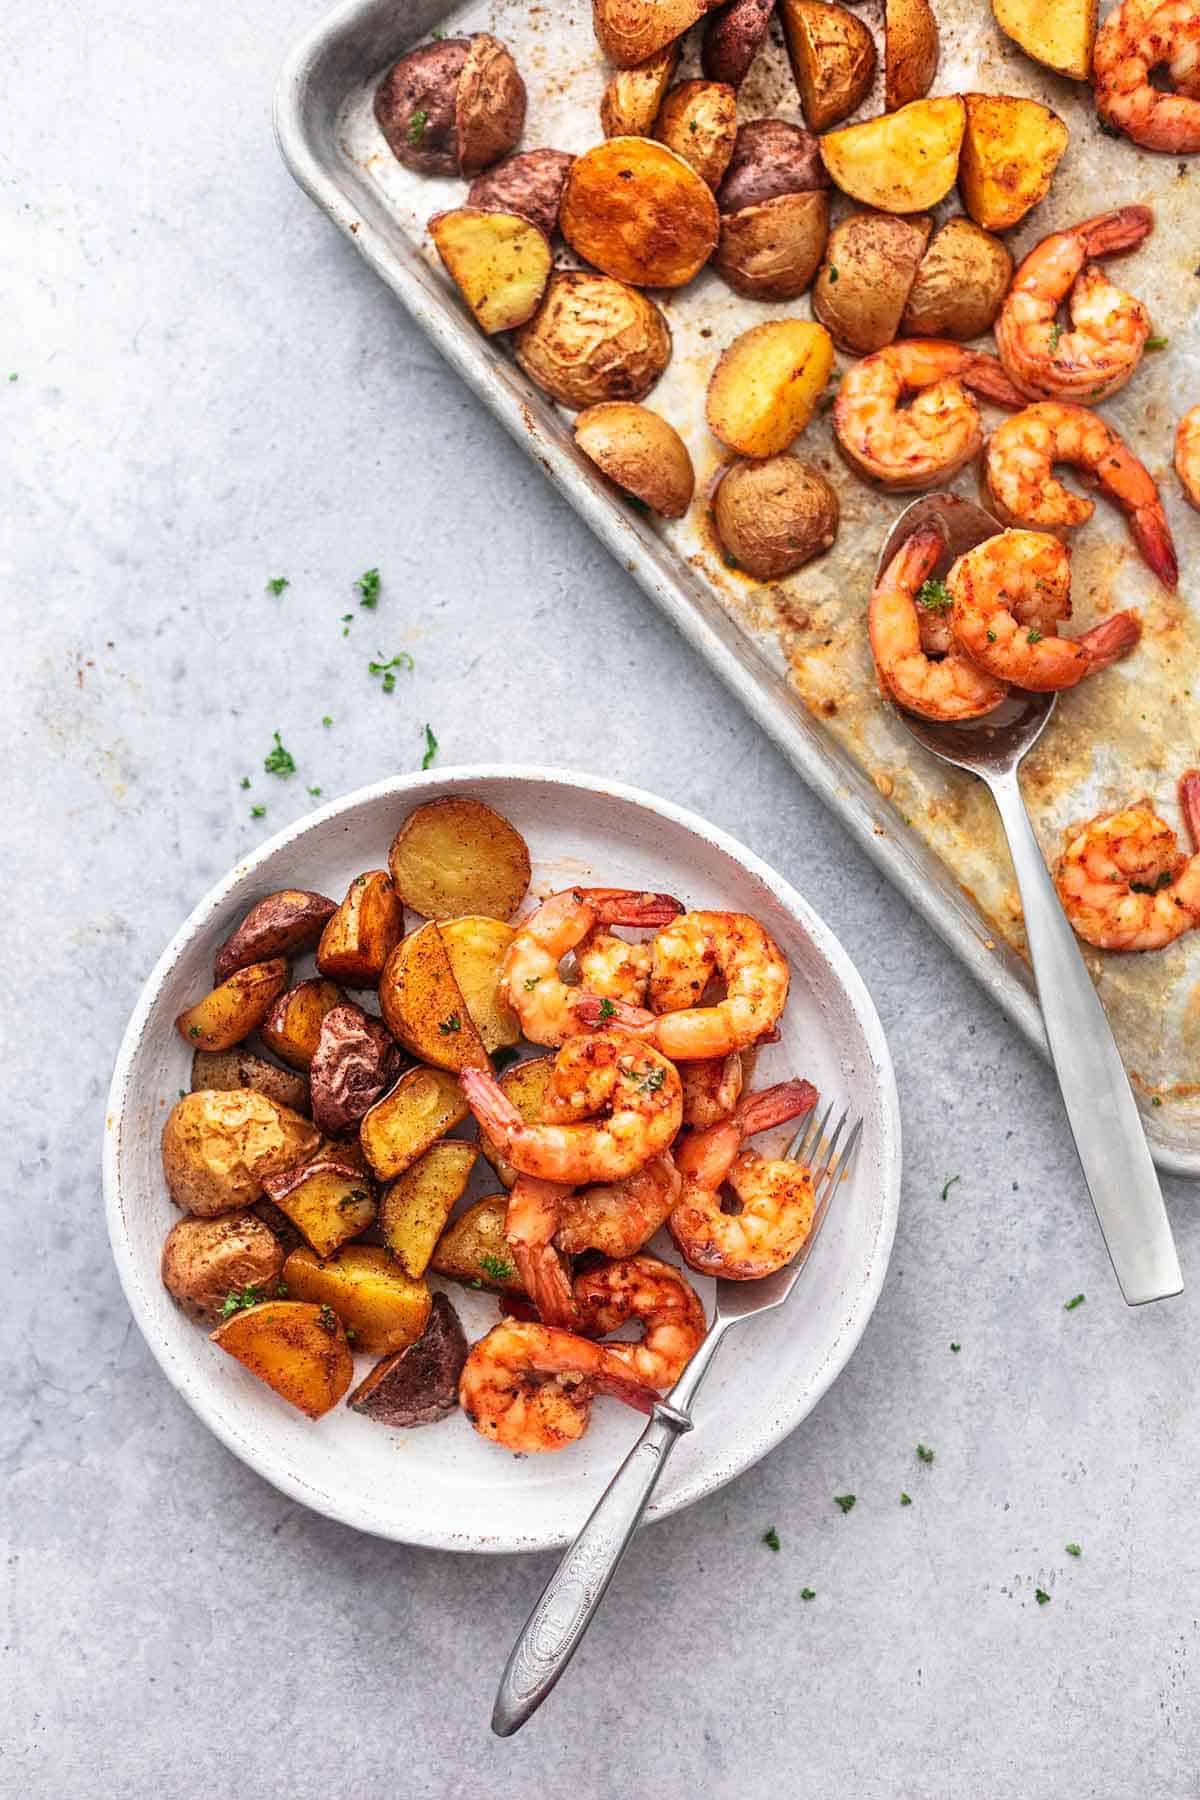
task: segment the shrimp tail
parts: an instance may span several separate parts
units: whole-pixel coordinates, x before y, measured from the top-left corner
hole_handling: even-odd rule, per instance
[[[592,1378],[596,1390],[620,1401],[646,1415],[651,1414],[659,1397],[656,1391],[629,1376],[612,1372],[603,1372]]]
[[[1132,251],[1145,241],[1154,228],[1154,214],[1150,207],[1142,205],[1128,205],[1098,216],[1078,226],[1075,232],[1087,257],[1105,257]]]
[[[634,893],[623,890],[583,890],[585,899],[592,905],[600,924],[661,929],[685,911],[683,904],[670,894],[652,892]]]
[[[512,1131],[523,1124],[522,1115],[505,1093],[492,1072],[476,1069],[466,1069],[459,1074],[460,1086],[470,1108],[476,1118],[492,1138],[501,1143],[505,1142]]]
[[[1160,505],[1139,507],[1130,514],[1130,529],[1143,559],[1164,587],[1173,592],[1177,587],[1179,575],[1177,556],[1168,523]]]
[[[753,1135],[807,1114],[816,1104],[819,1097],[816,1088],[807,1080],[791,1080],[750,1095],[738,1107],[736,1117],[745,1136]]]
[[[574,1007],[576,1019],[586,1027],[618,1026],[637,1034],[645,1035],[649,1028],[657,1022],[657,1016],[648,1010],[617,1000],[590,994],[579,993]]]
[[[1012,411],[1019,411],[1027,405],[1027,398],[1015,385],[997,358],[981,352],[968,354],[959,378],[964,386],[994,404]]]
[[[1178,786],[1178,796],[1185,826],[1191,839],[1194,852],[1200,853],[1200,769],[1192,769],[1185,772],[1180,778]]]
[[[1126,610],[1100,622],[1079,636],[1075,643],[1085,650],[1089,660],[1089,673],[1095,673],[1107,668],[1127,654],[1140,640],[1142,629],[1140,618],[1135,612]]]

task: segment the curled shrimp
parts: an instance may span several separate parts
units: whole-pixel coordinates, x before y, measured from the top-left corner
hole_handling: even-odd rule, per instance
[[[643,1328],[641,1341],[611,1343],[604,1347],[625,1367],[630,1379],[660,1390],[673,1387],[708,1330],[704,1307],[691,1284],[677,1267],[650,1256],[634,1255],[588,1271],[575,1279],[575,1295],[584,1330],[602,1335],[619,1330],[632,1320]]]
[[[810,1170],[788,1160],[768,1160],[743,1145],[747,1137],[807,1113],[817,1101],[816,1089],[801,1080],[764,1090],[743,1100],[732,1120],[686,1138],[675,1156],[683,1178],[683,1193],[668,1222],[671,1234],[688,1264],[699,1272],[735,1280],[758,1279],[787,1264],[802,1248],[812,1223],[815,1194]],[[725,1211],[720,1188],[727,1183],[737,1200],[737,1210]]]
[[[1050,534],[1011,529],[988,538],[957,559],[946,580],[953,600],[951,623],[956,640],[964,653],[993,677],[1035,691],[1061,690],[1104,668],[1129,651],[1140,639],[1141,627],[1135,614],[1125,611],[1107,618],[1076,639],[1062,637],[1038,622],[1062,607],[1071,583],[1067,548]],[[1048,609],[1038,608],[1043,593],[1051,597]]]
[[[459,1402],[475,1429],[488,1439],[516,1453],[554,1452],[579,1439],[587,1428],[592,1401],[597,1393],[607,1393],[646,1413],[653,1405],[653,1391],[630,1376],[626,1362],[613,1356],[611,1348],[575,1334],[532,1321],[504,1319],[470,1349],[459,1383]]]
[[[536,1307],[541,1320],[547,1325],[576,1328],[578,1321],[569,1272],[553,1241],[562,1215],[563,1204],[572,1191],[569,1187],[518,1173],[509,1197],[505,1220],[505,1235],[524,1288]]]
[[[1126,206],[1045,238],[1023,259],[993,327],[1001,362],[1014,383],[1027,398],[1096,401],[1115,393],[1128,382],[1141,360],[1151,326],[1143,303],[1110,282],[1102,269],[1089,259],[1129,251],[1143,242],[1153,228],[1153,213],[1146,206]],[[1057,311],[1066,299],[1071,318],[1069,331],[1057,323]]]
[[[1152,476],[1107,423],[1084,407],[1051,400],[1035,403],[1000,424],[989,440],[986,455],[986,479],[992,501],[1006,523],[1053,529],[1074,527],[1092,517],[1095,502],[1071,492],[1052,473],[1056,463],[1073,464],[1095,477],[1102,491],[1124,511],[1142,558],[1164,586],[1173,589],[1178,581],[1178,563],[1163,505]]]
[[[498,984],[499,993],[517,1015],[524,1036],[533,1043],[555,1047],[580,1028],[575,1012],[587,990],[569,986],[561,979],[559,966],[565,956],[585,942],[598,925],[622,924],[628,926],[654,927],[665,924],[682,910],[680,903],[667,895],[598,888],[565,890],[550,897],[521,923],[504,956]]]
[[[682,1089],[677,1069],[657,1048],[623,1030],[608,1029],[569,1038],[559,1051],[547,1084],[541,1123],[527,1123],[490,1072],[469,1069],[460,1075],[461,1088],[480,1125],[519,1173],[570,1186],[624,1179],[671,1145],[682,1123]]]
[[[682,1181],[669,1152],[663,1152],[623,1181],[586,1187],[564,1195],[558,1206],[556,1244],[558,1249],[571,1255],[592,1249],[614,1258],[632,1255],[643,1247],[667,1219],[679,1197]]]
[[[936,661],[922,648],[918,600],[944,549],[944,538],[936,525],[919,526],[898,550],[871,594],[868,617],[871,646],[881,686],[904,709],[936,720],[962,720],[981,716],[996,707],[1008,692],[1004,682],[986,673],[960,651],[953,649]]]
[[[1055,883],[1072,928],[1086,941],[1107,951],[1147,951],[1164,947],[1200,922],[1200,771],[1191,769],[1179,780],[1179,802],[1194,851],[1190,857],[1181,851],[1174,829],[1157,815],[1148,799],[1092,821],[1070,838],[1055,872]]]
[[[1194,0],[1120,0],[1096,36],[1093,61],[1093,82],[1098,114],[1103,123],[1147,149],[1179,155],[1200,152],[1200,5]],[[1153,71],[1166,68],[1178,91],[1162,91],[1151,79]]]
[[[1174,462],[1178,477],[1191,504],[1200,509],[1200,404],[1191,408],[1179,421],[1176,432]]]
[[[635,1005],[643,1005],[647,996],[651,965],[651,952],[649,943],[631,943],[597,926],[580,945],[575,954],[582,989],[589,993]]]
[[[683,1124],[700,1130],[720,1122],[732,1115],[741,1096],[745,1073],[742,1053],[735,1051],[723,1057],[686,1062],[680,1069],[683,1092]]]
[[[844,455],[857,472],[894,490],[920,490],[945,483],[979,451],[983,439],[979,408],[969,388],[1002,406],[1021,407],[1022,398],[995,357],[947,341],[914,338],[892,344],[862,359],[844,374],[833,410],[834,430]],[[900,404],[908,395],[916,395],[907,409]]]

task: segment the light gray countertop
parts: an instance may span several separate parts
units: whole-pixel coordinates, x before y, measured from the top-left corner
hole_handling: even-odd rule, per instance
[[[0,24],[5,69],[4,525],[9,996],[3,1026],[10,1170],[0,1229],[4,1638],[0,1674],[0,1792],[35,1796],[609,1796],[1158,1797],[1200,1793],[1196,1701],[1199,1445],[1194,1373],[1200,1244],[1195,1188],[1166,1184],[1189,1292],[1141,1313],[1121,1304],[1079,1175],[1051,1077],[462,386],[285,174],[270,138],[269,98],[282,51],[313,15],[313,1],[69,4],[8,9]],[[565,1685],[518,1739],[500,1745],[486,1728],[497,1672],[552,1559],[476,1559],[404,1549],[354,1534],[290,1503],[228,1455],[175,1396],[134,1330],[107,1254],[98,1167],[104,1098],[119,1034],[145,975],[184,913],[241,852],[310,803],[417,764],[426,720],[441,740],[440,763],[544,760],[615,775],[689,805],[741,838],[791,878],[840,935],[875,996],[896,1057],[907,1137],[904,1197],[891,1272],[860,1352],[815,1415],[766,1461],[707,1502],[642,1534]],[[365,663],[404,648],[417,666],[385,697]],[[277,727],[301,768],[289,785],[259,773]],[[360,613],[350,583],[368,565],[384,575],[377,614]]]

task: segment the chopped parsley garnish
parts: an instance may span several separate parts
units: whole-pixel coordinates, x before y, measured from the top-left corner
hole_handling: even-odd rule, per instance
[[[326,1303],[322,1303],[319,1308],[318,1325],[330,1334],[335,1334],[338,1328],[338,1319],[331,1306]]]
[[[1064,1304],[1064,1310],[1069,1312],[1075,1310],[1085,1302],[1085,1294],[1079,1293]]]
[[[256,805],[251,808],[250,815],[252,819],[258,819],[264,817],[266,812],[266,805]]]
[[[602,998],[598,1013],[598,1019],[604,1020],[615,1017],[617,1008],[607,996]]]
[[[500,1046],[492,1054],[492,1062],[495,1070],[500,1073],[519,1058],[518,1048],[511,1046]]]
[[[779,1552],[781,1548],[780,1540],[776,1529],[773,1525],[765,1531],[761,1541],[774,1552]]]
[[[1026,640],[1028,644],[1034,645],[1043,640],[1044,633],[1035,626],[1029,629]]]
[[[916,1454],[919,1460],[924,1464],[929,1465],[933,1463],[935,1459],[935,1454],[933,1450],[923,1444],[919,1443],[916,1447]]]
[[[1152,1107],[1161,1107],[1163,1103],[1160,1096],[1155,1095],[1151,1097],[1150,1103]]]
[[[438,740],[427,723],[424,728],[425,736],[425,748],[421,764],[422,770],[429,770],[437,754],[439,747]]]
[[[994,630],[989,629],[986,633],[987,641],[993,643],[997,641],[997,635]]]
[[[411,116],[406,133],[409,143],[415,147],[422,142],[428,119],[428,112],[424,109],[418,109]]]
[[[853,1508],[856,1503],[856,1496],[853,1494],[842,1495],[834,1496],[835,1504],[839,1507],[843,1514],[847,1514]]]
[[[923,583],[916,596],[918,605],[932,611],[943,612],[952,606],[952,597],[944,582],[938,579],[930,578]]]
[[[1039,1606],[1043,1606],[1050,1602],[1051,1596],[1041,1587],[1035,1588],[1035,1598]]]
[[[8,381],[13,384],[19,380],[19,376],[17,372],[13,372],[8,375]]]
[[[1048,345],[1051,356],[1056,350],[1062,334],[1062,328],[1060,324],[1056,322],[1050,326]]]
[[[322,793],[322,788],[319,786],[314,786],[310,785],[307,789],[308,794],[313,797],[320,797]]]
[[[1166,335],[1154,335],[1147,338],[1145,345],[1146,351],[1159,351],[1168,347],[1169,339]]]
[[[800,1598],[804,1601],[810,1601],[816,1597],[816,1590],[806,1587],[801,1590]]]
[[[959,1353],[961,1350],[961,1344],[957,1342],[952,1341],[949,1346],[952,1353]]]
[[[192,1025],[189,1029],[189,1034],[194,1040],[200,1037],[200,1026]]]
[[[239,1311],[258,1305],[266,1298],[265,1290],[261,1284],[249,1284],[243,1288],[234,1290],[227,1294],[221,1308],[220,1317],[223,1323]]]
[[[1065,1545],[1065,1552],[1075,1558],[1080,1558],[1082,1554],[1082,1549],[1080,1544],[1076,1542],[1071,1542]]]
[[[252,785],[250,777],[244,776],[241,780],[240,785],[243,790],[247,790],[251,788]]]
[[[362,1188],[355,1188],[337,1202],[338,1210],[345,1212],[368,1199],[367,1191]]]
[[[322,718],[321,723],[323,727],[327,728],[331,727],[334,721],[331,715],[324,715]]]
[[[295,760],[282,744],[280,731],[274,731],[274,747],[264,759],[264,771],[280,777],[290,777],[296,770]]]
[[[386,694],[394,691],[396,683],[395,670],[400,669],[411,671],[414,667],[414,661],[409,653],[402,651],[388,661],[382,661],[382,653],[378,653],[377,659],[368,662],[368,672],[373,675],[383,675],[382,688]]]
[[[511,1279],[514,1273],[514,1265],[506,1259],[490,1254],[482,1254],[478,1260],[478,1265],[491,1280],[498,1282],[505,1281]]]
[[[445,1020],[438,1023],[438,1031],[443,1035],[449,1035],[461,1031],[461,1020],[458,1012],[454,1012]]]
[[[355,1328],[351,1327],[347,1327],[344,1334],[348,1344],[353,1344],[357,1339],[358,1334]]]
[[[829,280],[830,284],[836,284],[839,278],[839,270],[832,265],[829,270]]]
[[[941,1198],[943,1202],[947,1200],[950,1188],[957,1183],[961,1182],[961,1175],[956,1175],[947,1180],[944,1185],[941,1194]]]
[[[373,568],[364,572],[354,583],[360,594],[360,605],[369,609],[374,609],[378,603],[381,587],[381,576],[378,568]]]
[[[1171,885],[1174,877],[1170,871],[1164,871],[1151,883],[1130,882],[1131,891],[1143,893],[1154,894],[1164,887]]]
[[[636,511],[644,515],[649,515],[651,510],[649,504],[641,497],[630,492],[626,491],[623,497],[628,505]]]
[[[539,976],[533,976],[525,979],[523,985],[524,989],[527,993],[531,991],[540,983],[541,977]]]
[[[910,1495],[903,1491],[900,1493],[900,1506],[909,1506],[913,1503]]]
[[[266,588],[272,595],[279,596],[290,585],[289,578],[280,576],[269,579],[266,584]]]
[[[650,1069],[637,1084],[638,1091],[646,1093],[655,1092],[662,1088],[665,1078],[665,1069],[661,1066]]]

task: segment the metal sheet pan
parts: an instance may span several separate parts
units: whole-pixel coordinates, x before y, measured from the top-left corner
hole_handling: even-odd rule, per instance
[[[291,172],[393,290],[443,353],[754,716],[877,863],[1035,1046],[1046,1049],[1008,858],[986,797],[977,784],[939,769],[912,744],[874,692],[862,615],[876,548],[906,498],[875,493],[849,476],[833,453],[827,420],[813,421],[802,450],[828,466],[843,499],[843,526],[833,553],[782,583],[758,586],[727,570],[711,542],[703,505],[672,526],[654,525],[625,507],[572,445],[568,417],[530,384],[503,345],[479,334],[445,278],[423,228],[429,215],[462,199],[462,183],[412,176],[388,152],[371,113],[374,84],[385,66],[432,31],[491,30],[511,47],[530,89],[525,144],[580,150],[600,138],[596,108],[606,73],[592,35],[590,0],[346,0],[292,50],[276,91],[276,134]],[[1200,522],[1180,500],[1169,467],[1173,418],[1200,394],[1199,167],[1143,154],[1098,133],[1089,90],[1037,69],[980,17],[979,0],[938,0],[944,52],[936,91],[1017,92],[1045,99],[1068,121],[1073,139],[1050,197],[1009,239],[1017,255],[1047,231],[1113,204],[1141,199],[1156,206],[1157,232],[1130,282],[1151,307],[1156,331],[1170,336],[1170,353],[1148,358],[1133,383],[1104,410],[1160,480],[1186,574],[1180,596],[1165,596],[1137,560],[1119,517],[1104,507],[1074,541],[1076,616],[1083,625],[1114,605],[1141,605],[1147,633],[1135,658],[1065,698],[1052,731],[1028,766],[1026,788],[1038,833],[1050,853],[1068,824],[1146,792],[1172,818],[1174,775],[1200,758],[1200,620],[1185,599],[1189,570],[1200,565]],[[1165,952],[1143,957],[1089,957],[1140,1098],[1155,1161],[1166,1171],[1200,1175],[1200,931]],[[703,394],[716,351],[747,324],[794,310],[739,300],[707,271],[679,295],[661,296],[675,339],[673,362],[651,397],[689,442],[702,488],[720,466],[719,448],[704,427]],[[741,117],[800,114],[779,46],[761,56],[739,98]],[[966,471],[954,485],[971,495],[975,476]]]

